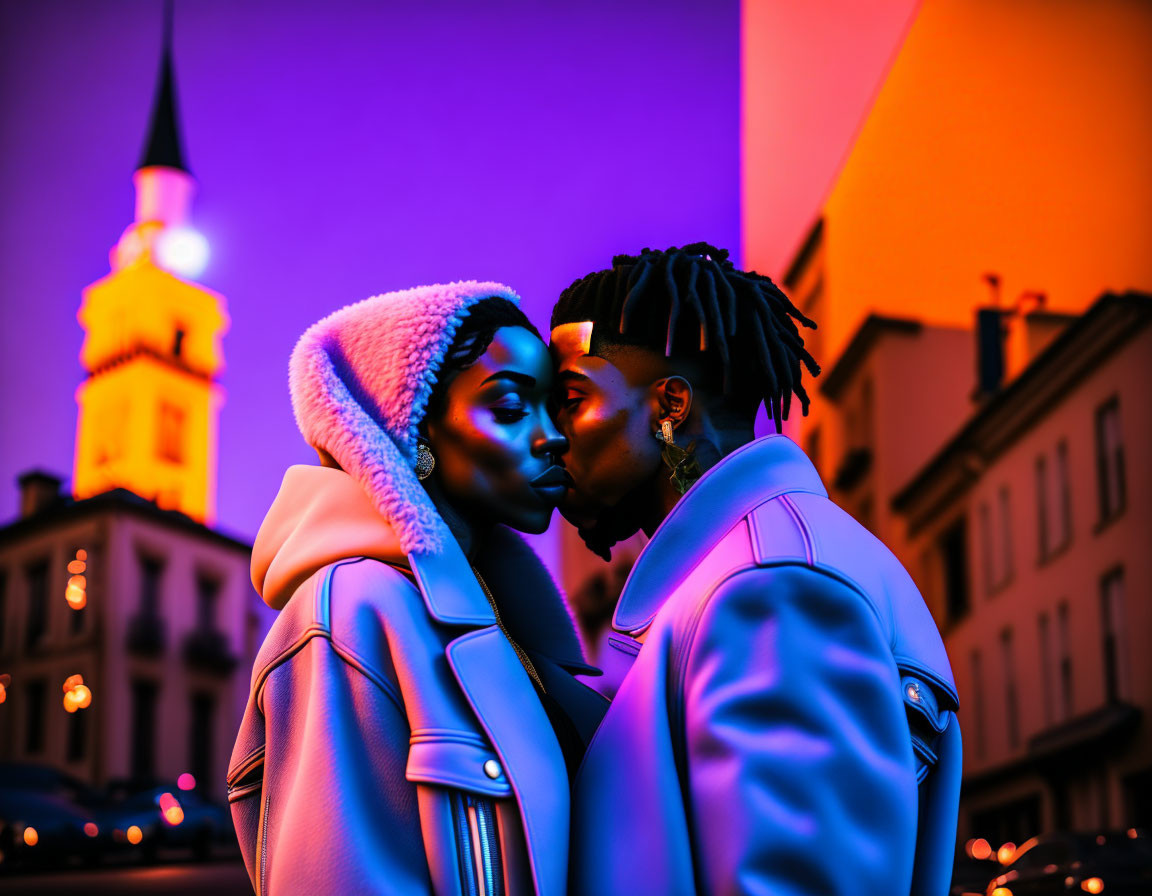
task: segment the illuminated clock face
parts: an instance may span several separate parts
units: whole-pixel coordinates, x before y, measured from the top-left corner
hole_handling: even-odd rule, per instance
[[[208,263],[209,251],[206,239],[195,230],[185,227],[177,227],[164,230],[156,241],[156,257],[160,265],[182,276],[193,278],[202,273]]]

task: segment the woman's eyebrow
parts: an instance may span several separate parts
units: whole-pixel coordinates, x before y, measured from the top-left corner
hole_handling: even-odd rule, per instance
[[[480,385],[482,386],[490,382],[502,379],[508,380],[531,389],[536,386],[537,381],[534,377],[518,372],[507,370],[501,370],[489,376],[482,381]]]
[[[587,382],[591,380],[586,375],[572,370],[562,370],[557,375],[557,379],[563,381],[580,381]]]

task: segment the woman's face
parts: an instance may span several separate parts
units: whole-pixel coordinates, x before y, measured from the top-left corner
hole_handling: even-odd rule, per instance
[[[552,364],[547,348],[539,338],[523,327],[499,328],[486,352],[471,366],[455,375],[446,390],[442,406],[426,418],[427,439],[436,461],[434,476],[454,509],[476,523],[501,523],[530,534],[546,531],[554,508],[564,495],[570,479],[557,460],[568,447],[549,417],[548,404],[552,387]]]

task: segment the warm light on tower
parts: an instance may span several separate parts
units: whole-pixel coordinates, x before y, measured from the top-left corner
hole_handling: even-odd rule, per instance
[[[157,239],[155,245],[157,262],[163,267],[182,276],[193,278],[199,276],[207,266],[209,251],[207,240],[201,234],[189,227],[176,227],[163,230]]]
[[[110,252],[110,273],[85,289],[78,318],[86,334],[80,358],[88,376],[76,392],[79,409],[73,478],[73,496],[82,499],[120,487],[209,525],[215,518],[217,420],[224,393],[216,380],[224,364],[219,341],[229,325],[224,298],[193,281],[209,262],[207,239],[190,226],[190,211],[197,184],[186,166],[177,115],[170,33],[166,40],[145,151],[133,176],[136,199],[134,219]],[[79,609],[83,594],[78,582],[72,580],[65,595],[70,606]]]

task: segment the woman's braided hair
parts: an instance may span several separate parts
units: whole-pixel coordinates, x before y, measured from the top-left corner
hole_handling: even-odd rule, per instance
[[[812,329],[817,325],[800,312],[768,276],[736,270],[727,251],[702,242],[663,251],[645,249],[637,256],[614,256],[611,269],[592,273],[574,282],[561,295],[552,315],[551,326],[584,321],[593,321],[593,346],[642,345],[671,357],[690,358],[702,363],[718,390],[736,406],[753,414],[763,400],[779,432],[794,393],[806,415],[810,401],[801,379],[801,364],[815,377],[821,370],[805,347],[796,322]]]

